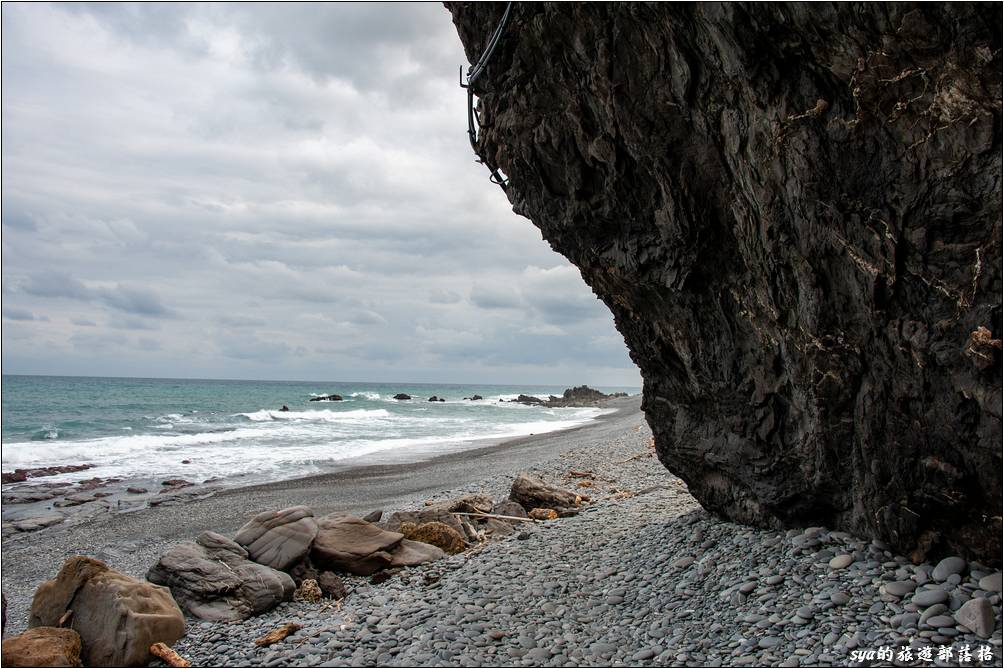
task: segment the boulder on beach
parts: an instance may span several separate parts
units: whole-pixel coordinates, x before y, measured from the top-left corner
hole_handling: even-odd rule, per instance
[[[488,496],[476,494],[472,494],[453,500],[448,503],[447,508],[451,513],[490,513],[494,505],[493,500]]]
[[[394,396],[393,399],[398,400],[411,400],[412,398],[413,397],[409,395],[404,393],[399,393]]]
[[[443,557],[443,551],[433,546],[406,540],[403,534],[387,530],[356,517],[340,514],[331,514],[317,520],[319,529],[310,552],[310,561],[319,568],[367,576],[388,568],[416,565]]]
[[[248,551],[249,557],[254,561],[281,571],[286,571],[306,555],[317,533],[318,528],[311,509],[305,506],[297,506],[281,510],[260,513],[238,530],[234,540]]]
[[[563,507],[576,508],[581,502],[581,496],[571,491],[555,487],[545,483],[540,479],[521,472],[514,481],[511,488],[510,498],[524,507],[528,511],[536,508],[555,509]]]
[[[292,597],[296,585],[288,574],[250,560],[247,551],[237,543],[215,532],[204,532],[193,542],[187,541],[177,545],[164,554],[146,575],[149,581],[168,586],[180,605],[193,616],[210,621],[239,621],[269,610]]]
[[[442,558],[445,554],[443,550],[436,546],[422,542],[403,539],[398,547],[392,554],[391,568],[412,567]]]
[[[401,532],[406,539],[436,546],[449,554],[456,554],[464,551],[467,547],[467,543],[459,531],[441,522],[434,521],[418,525],[411,523],[401,523]]]
[[[367,576],[390,566],[393,560],[391,553],[397,548],[404,537],[401,533],[387,531],[373,524],[356,517],[339,514],[331,514],[318,519],[318,532],[314,540],[310,554],[312,562],[320,568]]]
[[[508,516],[518,518],[527,518],[527,512],[521,504],[510,499],[506,499],[494,504],[492,508],[491,513],[495,515]]]
[[[171,645],[185,634],[185,620],[169,589],[138,580],[114,570],[98,560],[80,556],[67,559],[56,577],[41,584],[34,595],[29,620],[29,627],[58,627],[70,610],[69,626],[80,635],[83,644],[82,659],[87,666],[139,666],[148,664],[151,659],[149,649],[152,644],[160,642]]]
[[[473,542],[478,540],[477,532],[471,524],[448,510],[448,505],[438,505],[417,511],[394,512],[382,525],[385,529],[395,532],[399,531],[403,524],[410,523],[417,525],[433,522],[439,522],[447,525],[458,532],[466,541]]]
[[[30,629],[19,635],[6,639],[2,643],[2,664],[6,667],[82,667],[80,656],[82,646],[80,635],[72,629],[44,626]]]

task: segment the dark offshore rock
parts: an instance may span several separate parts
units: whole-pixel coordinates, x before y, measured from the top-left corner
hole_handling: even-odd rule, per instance
[[[822,524],[880,538],[904,553],[944,552],[1001,561],[1001,6],[988,4],[533,4],[515,3],[506,33],[475,89],[481,100],[480,154],[511,178],[506,192],[516,212],[531,219],[552,247],[570,259],[611,311],[644,378],[644,406],[662,462],[682,478],[706,508],[741,521],[772,526]],[[470,61],[480,57],[505,5],[448,3]]]

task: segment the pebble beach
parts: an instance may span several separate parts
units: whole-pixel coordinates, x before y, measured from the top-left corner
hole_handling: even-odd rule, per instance
[[[592,500],[575,517],[521,524],[513,534],[419,567],[403,569],[376,585],[365,577],[343,577],[350,594],[341,601],[289,602],[242,623],[213,623],[190,619],[187,634],[174,648],[197,666],[1001,666],[1001,571],[955,558],[918,566],[883,545],[819,527],[774,532],[725,522],[702,510],[681,482],[657,462],[637,397],[614,404],[620,411],[583,428],[502,444],[443,461],[369,473],[372,484],[332,486],[330,479],[294,481],[221,494],[180,507],[149,509],[98,524],[37,532],[30,544],[17,538],[4,540],[4,591],[9,603],[7,636],[24,628],[32,591],[42,579],[52,577],[66,555],[90,554],[127,573],[140,577],[165,548],[206,528],[229,534],[255,511],[297,503],[358,513],[407,509],[468,494],[485,494],[503,500],[516,473],[529,472],[557,485],[587,490]],[[257,648],[253,641],[288,621],[303,628],[269,648]]]

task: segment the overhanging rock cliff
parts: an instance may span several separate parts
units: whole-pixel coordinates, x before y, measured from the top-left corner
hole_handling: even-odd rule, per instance
[[[882,539],[915,556],[950,551],[999,563],[1001,547],[1001,6],[997,4],[516,4],[494,58],[476,84],[481,110],[480,154],[512,179],[506,192],[516,212],[530,218],[550,244],[579,267],[585,280],[610,309],[645,379],[644,406],[662,460],[707,508],[739,521],[775,526],[819,523]],[[479,58],[505,4],[447,3],[470,60]]]

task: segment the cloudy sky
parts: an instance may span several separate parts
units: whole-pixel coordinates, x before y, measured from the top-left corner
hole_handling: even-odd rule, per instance
[[[565,260],[550,249],[530,222],[516,216],[467,145],[463,93],[457,85],[457,67],[467,63],[447,11],[437,4],[227,5],[57,5],[4,3],[2,11],[2,314],[3,372],[16,373],[333,380],[641,385],[609,313]]]

